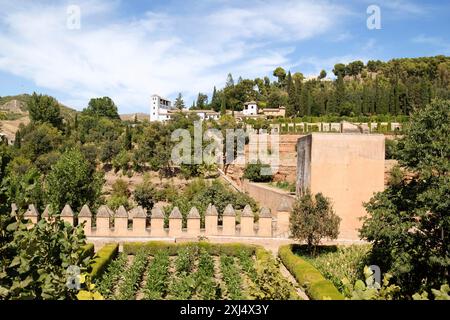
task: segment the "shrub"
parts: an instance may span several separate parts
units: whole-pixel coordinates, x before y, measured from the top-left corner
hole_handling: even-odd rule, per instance
[[[101,276],[111,261],[117,256],[119,247],[115,242],[114,244],[107,244],[100,249],[96,254],[94,258],[94,262],[92,265],[92,269],[90,275],[93,280]]]
[[[317,246],[320,242],[322,238],[327,237],[331,239],[336,239],[339,232],[340,217],[335,214],[329,200],[320,193],[316,194],[313,199],[313,196],[308,189],[303,195],[296,200],[290,217],[290,228],[293,238],[301,241],[305,240],[308,245],[309,251],[314,254]]]
[[[328,299],[337,300],[343,300],[344,298],[332,283],[324,278],[320,272],[309,263],[292,252],[292,247],[289,245],[280,247],[279,252],[279,256],[281,260],[286,267],[295,278],[299,284],[304,287],[309,297],[314,300],[324,300]]]
[[[269,164],[263,164],[258,160],[259,161],[255,164],[250,163],[246,166],[244,172],[244,178],[254,182],[268,182],[272,181],[273,177],[273,173]]]

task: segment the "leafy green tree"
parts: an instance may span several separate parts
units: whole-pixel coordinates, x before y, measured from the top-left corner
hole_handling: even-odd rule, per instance
[[[45,154],[57,150],[61,146],[62,142],[62,137],[61,132],[50,124],[47,123],[37,124],[32,123],[27,126],[23,128],[23,132],[21,147],[20,152],[28,158],[34,161],[40,156]]]
[[[175,108],[179,110],[183,110],[185,107],[184,101],[181,93],[179,93],[176,99],[174,104]]]
[[[93,98],[89,101],[88,105],[82,112],[83,114],[98,117],[104,117],[118,120],[120,118],[117,107],[111,98],[107,97],[103,97],[101,98]]]
[[[69,204],[74,211],[79,211],[85,203],[93,209],[99,204],[102,184],[103,184],[103,175],[99,172],[94,172],[91,166],[79,150],[73,149],[65,152],[53,167],[46,179],[46,190],[48,202],[56,212],[60,212],[65,204]]]
[[[131,131],[129,126],[127,125],[125,129],[124,140],[124,146],[125,150],[131,150],[132,148],[132,136]]]
[[[306,241],[310,253],[315,256],[316,248],[320,243],[323,238],[328,238],[332,240],[338,237],[341,218],[335,214],[329,199],[328,199],[320,193],[313,195],[308,189],[306,192],[296,199],[290,217],[290,229],[293,238],[299,241]]]
[[[272,181],[273,177],[273,172],[272,174],[271,168],[269,164],[262,164],[258,159],[257,163],[250,163],[245,167],[243,176],[244,178],[254,182],[268,182]]]
[[[138,204],[144,208],[149,212],[153,207],[155,202],[156,194],[156,189],[155,187],[148,176],[145,176],[143,182],[137,185],[133,193],[134,199]]]
[[[400,285],[405,293],[413,293],[422,287],[426,289],[439,286],[441,283],[450,281],[448,270],[450,265],[450,242],[448,238],[450,231],[450,174],[450,101],[435,100],[424,109],[418,110],[412,115],[410,123],[405,129],[403,138],[399,140],[396,155],[401,167],[409,173],[407,178],[402,179],[400,183],[391,185],[384,191],[376,194],[366,205],[368,216],[364,218],[364,222],[360,232],[363,238],[373,243],[372,258],[381,267],[393,274],[396,283]]]
[[[212,97],[210,105],[211,109],[215,111],[215,112],[219,112],[220,110],[221,104],[221,100],[218,92],[217,91],[216,86],[214,86],[213,94]]]
[[[277,77],[278,81],[278,84],[281,85],[283,84],[286,77],[286,71],[281,67],[277,67],[273,72],[273,76]]]
[[[320,75],[319,73],[318,79],[321,80],[325,78],[326,78],[327,74],[325,70],[321,70]]]
[[[196,108],[200,110],[206,109],[206,108],[208,104],[208,96],[206,94],[200,93],[199,92],[197,99]]]
[[[77,290],[67,285],[69,280],[71,266],[80,268],[80,273],[85,274],[88,270],[90,257],[85,257],[83,246],[87,243],[82,224],[74,227],[59,219],[48,222],[42,218],[39,223],[30,228],[21,215],[12,213],[9,217],[0,216],[0,271],[0,299],[11,300],[39,300],[76,299]]]
[[[31,121],[36,122],[44,123],[48,123],[57,128],[62,128],[62,118],[60,112],[60,106],[57,100],[52,97],[45,95],[37,94],[34,92],[28,101],[27,106],[29,113]]]

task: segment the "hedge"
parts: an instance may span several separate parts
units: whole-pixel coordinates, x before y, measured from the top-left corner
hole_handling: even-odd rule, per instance
[[[93,257],[95,253],[94,246],[94,244],[92,243],[88,243],[82,247],[82,251],[83,250],[80,256],[81,260],[83,260],[87,258],[88,257]]]
[[[100,276],[104,271],[111,261],[118,255],[119,245],[115,243],[113,244],[107,244],[100,249],[96,254],[94,258],[94,262],[92,266],[92,269],[90,273],[91,278],[94,279]]]
[[[329,299],[334,300],[344,300],[343,296],[333,284],[332,282],[324,278],[322,274],[314,267],[309,263],[297,255],[292,252],[292,245],[286,245],[279,248],[279,256],[281,260],[286,267],[295,278],[300,285],[305,288],[305,291],[312,300],[325,300]]]
[[[123,252],[127,254],[135,254],[142,249],[146,250],[149,255],[153,255],[159,251],[163,251],[168,252],[169,255],[176,255],[181,248],[185,248],[189,246],[197,246],[206,250],[209,254],[216,255],[226,254],[225,255],[237,256],[242,250],[246,251],[250,255],[254,255],[257,246],[238,243],[227,243],[223,244],[211,243],[203,241],[197,242],[174,243],[157,241],[151,241],[149,242],[132,242],[123,244]]]

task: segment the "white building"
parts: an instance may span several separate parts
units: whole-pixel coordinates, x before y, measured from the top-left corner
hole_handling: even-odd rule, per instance
[[[170,119],[169,111],[173,109],[171,101],[167,99],[161,97],[161,96],[155,94],[151,96],[150,121],[155,121],[165,121]]]
[[[242,112],[244,116],[258,115],[258,107],[256,102],[254,101],[249,101],[251,102],[247,102],[244,104],[244,108]]]
[[[155,121],[166,121],[172,119],[173,115],[181,111],[176,109],[172,105],[171,101],[162,97],[158,95],[151,95],[150,122]],[[220,114],[212,110],[195,110],[185,109],[180,112],[186,114],[197,114],[201,120],[217,120],[220,118]]]

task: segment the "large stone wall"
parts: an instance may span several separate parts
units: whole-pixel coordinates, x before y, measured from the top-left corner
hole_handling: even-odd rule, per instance
[[[248,204],[241,212],[236,212],[232,206],[228,205],[220,217],[221,224],[219,221],[219,213],[214,205],[209,205],[205,213],[204,226],[201,226],[200,214],[194,206],[187,216],[187,225],[183,228],[183,217],[178,208],[174,208],[168,218],[168,228],[164,226],[165,215],[159,207],[152,209],[150,218],[142,207],[137,207],[127,211],[122,205],[118,210],[114,211],[104,205],[100,207],[94,216],[88,206],[84,205],[78,214],[74,213],[68,204],[58,215],[50,215],[48,206],[41,215],[34,205],[30,205],[24,216],[34,224],[43,219],[61,219],[72,225],[84,224],[85,233],[87,237],[114,238],[195,238],[202,236],[229,237],[261,237],[265,238],[278,237],[287,237],[289,229],[289,216],[290,208],[288,203],[283,203],[272,214],[268,208],[263,207],[255,220],[255,214]],[[15,204],[12,211],[16,211]]]
[[[286,201],[291,207],[295,200],[295,196],[281,190],[259,183],[254,183],[247,180],[243,180],[242,185],[242,191],[246,192],[251,197],[254,199],[263,207],[269,208],[274,214],[278,209],[283,201]]]
[[[335,212],[342,218],[339,238],[345,240],[355,240],[359,238],[357,230],[361,227],[360,217],[367,215],[362,203],[369,201],[375,192],[383,191],[384,185],[384,172],[385,140],[383,135],[361,134],[331,134],[313,133],[313,134],[300,138],[297,145],[298,159],[297,191],[300,192],[308,187],[314,194],[320,192],[331,199]]]

